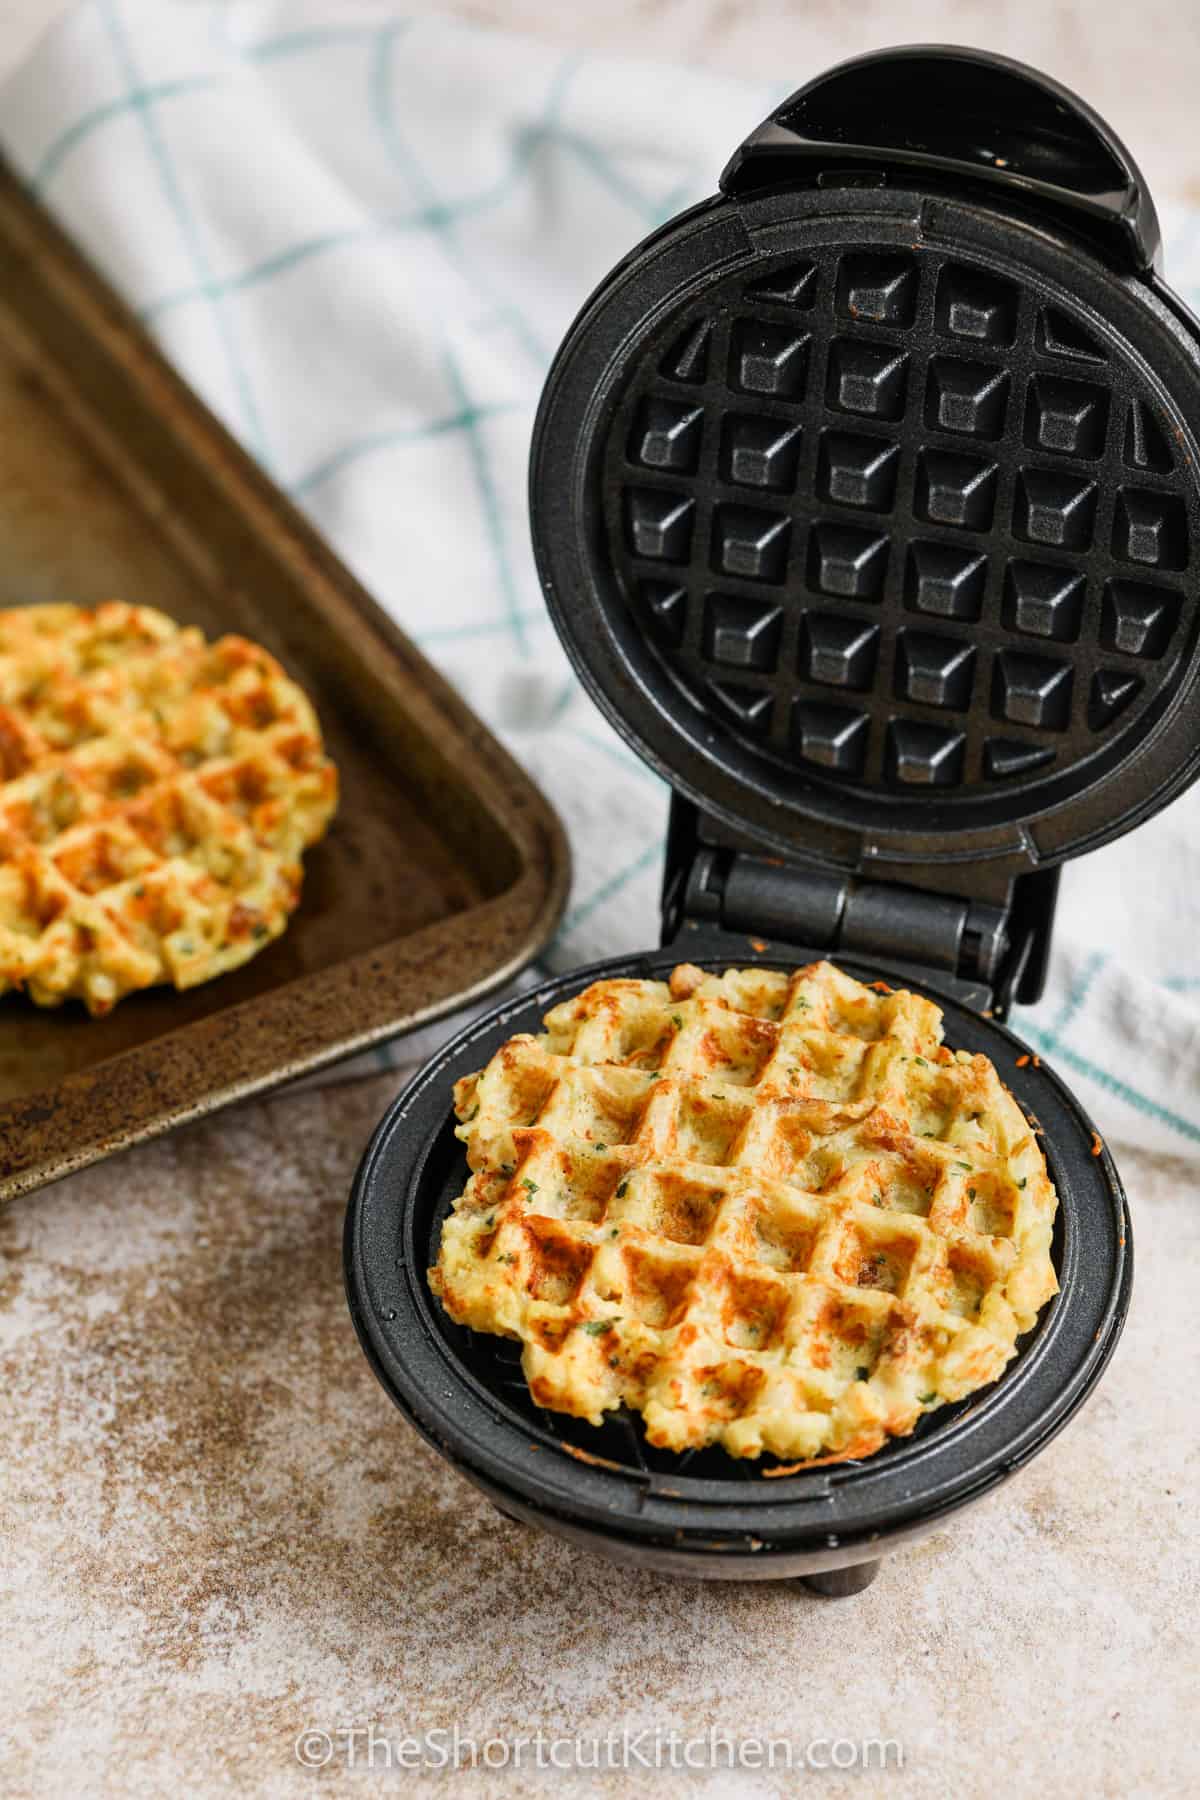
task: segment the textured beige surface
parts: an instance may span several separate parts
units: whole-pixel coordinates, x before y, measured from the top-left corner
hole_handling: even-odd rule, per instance
[[[688,1585],[617,1571],[502,1520],[412,1435],[375,1386],[354,1340],[340,1290],[340,1230],[346,1190],[362,1143],[396,1083],[388,1079],[255,1105],[81,1175],[0,1217],[0,1633],[0,1789],[6,1796],[428,1792],[594,1791],[593,1775],[425,1776],[347,1772],[342,1753],[319,1776],[297,1767],[294,1740],[303,1728],[374,1724],[387,1736],[454,1725],[481,1739],[644,1728],[904,1740],[904,1774],[818,1778],[821,1794],[1174,1796],[1196,1791],[1197,1597],[1200,1587],[1197,1165],[1124,1155],[1140,1264],[1131,1324],[1102,1390],[1059,1440],[993,1500],[890,1564],[862,1597],[828,1604],[776,1587]],[[484,0],[462,10],[578,38],[755,70],[798,69],[891,37],[969,38],[1042,60],[1108,108],[1160,185],[1200,195],[1200,152],[1193,124],[1200,41],[1190,4],[848,6],[690,0],[568,7],[545,0]],[[712,1795],[801,1792],[806,1776],[719,1772],[690,1779]],[[634,1771],[604,1780],[608,1791],[678,1792],[683,1777]],[[16,30],[55,0],[22,0],[0,17],[0,63]]]
[[[375,1723],[389,1735],[454,1725],[483,1738],[657,1725],[687,1731],[902,1738],[908,1761],[902,1776],[821,1777],[821,1793],[980,1794],[1078,1793],[1168,1795],[1196,1791],[1192,1723],[1200,1678],[1194,1614],[1199,1581],[1196,1289],[1200,1236],[1193,1166],[1124,1158],[1136,1212],[1139,1277],[1131,1324],[1102,1390],[1049,1451],[981,1508],[890,1563],[862,1597],[826,1603],[782,1587],[688,1585],[613,1569],[502,1519],[417,1440],[373,1383],[354,1340],[340,1291],[339,1242],[344,1198],[360,1146],[394,1085],[391,1078],[256,1105],[145,1148],[13,1207],[0,1221],[6,1276],[0,1334],[5,1439],[0,1514],[7,1585],[0,1787],[9,1796],[94,1792],[128,1795],[390,1791],[394,1782],[447,1793],[445,1777],[301,1771],[292,1747],[303,1727]],[[694,1776],[701,1792],[793,1792],[803,1776]],[[605,1778],[609,1791],[670,1792],[669,1776],[635,1772]],[[583,1793],[597,1778],[545,1773],[524,1785]],[[463,1792],[517,1792],[518,1782],[477,1772]]]

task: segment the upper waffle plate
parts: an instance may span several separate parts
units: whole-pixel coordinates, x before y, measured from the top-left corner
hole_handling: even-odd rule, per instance
[[[1189,416],[1195,417],[1196,372],[1178,327],[1144,281],[1119,276],[1067,244],[971,205],[853,188],[778,194],[734,209],[724,200],[675,222],[603,288],[568,340],[545,402],[534,466],[535,529],[551,602],[592,687],[646,754],[685,774],[702,802],[781,837],[787,809],[883,830],[991,830],[1052,812],[1140,763],[1195,676],[1195,611],[1188,594],[1200,520]],[[576,458],[577,517],[567,522],[546,492],[585,371],[595,390]],[[1164,763],[1139,799],[1125,787],[1102,804],[1101,828],[1169,780]],[[581,582],[599,604],[598,618],[573,605]],[[1039,853],[1062,854],[1050,827]]]

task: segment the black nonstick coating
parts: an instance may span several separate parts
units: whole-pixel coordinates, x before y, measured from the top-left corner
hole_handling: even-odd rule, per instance
[[[597,290],[564,340],[546,385],[534,433],[530,480],[533,538],[549,608],[582,681],[631,746],[704,811],[777,850],[860,861],[864,843],[942,886],[939,869],[969,853],[1012,874],[1070,856],[1142,821],[1196,775],[1200,637],[1188,579],[1200,542],[1200,347],[1195,326],[1161,283],[1113,267],[1071,236],[959,194],[834,184],[703,203],[636,249]]]
[[[715,1450],[678,1456],[647,1445],[637,1417],[623,1412],[601,1429],[534,1407],[520,1375],[517,1346],[454,1326],[429,1290],[425,1273],[436,1256],[441,1224],[469,1172],[454,1132],[450,1090],[457,1077],[479,1067],[515,1032],[539,1030],[542,1015],[559,1000],[604,976],[664,977],[679,958],[668,950],[608,962],[558,978],[472,1024],[423,1070],[384,1116],[356,1177],[346,1223],[346,1280],[351,1309],[365,1350],[385,1389],[429,1441],[502,1504],[566,1534],[583,1532],[623,1560],[670,1550],[672,1567],[694,1555],[704,1565],[723,1552],[736,1563],[798,1550],[843,1563],[856,1544],[872,1555],[894,1538],[910,1536],[993,1487],[1040,1449],[1080,1405],[1111,1354],[1128,1306],[1132,1254],[1123,1192],[1111,1159],[1069,1089],[1044,1065],[1015,1066],[1024,1046],[1005,1028],[931,993],[945,1013],[948,1044],[990,1055],[1025,1111],[1037,1119],[1060,1203],[1053,1253],[1061,1287],[1002,1378],[986,1391],[930,1415],[909,1439],[894,1441],[870,1458],[767,1480],[774,1458],[748,1464]],[[785,968],[806,960],[804,952],[755,951],[746,940],[733,940],[726,956],[697,959],[718,970],[738,961]],[[888,978],[889,970],[849,961],[842,966],[862,980]]]

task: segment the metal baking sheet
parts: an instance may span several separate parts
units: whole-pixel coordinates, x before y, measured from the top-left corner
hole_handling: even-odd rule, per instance
[[[326,1064],[449,1010],[497,985],[534,955],[552,930],[566,893],[568,858],[560,823],[533,784],[161,357],[136,321],[8,171],[0,173],[0,605],[119,598],[153,605],[212,634],[237,630],[268,646],[313,696],[342,784],[342,806],[327,839],[307,856],[303,901],[286,935],[242,970],[184,994],[160,988],[126,998],[106,1019],[93,1020],[74,1004],[43,1012],[19,995],[0,999],[0,1200],[22,1192],[182,1121]]]

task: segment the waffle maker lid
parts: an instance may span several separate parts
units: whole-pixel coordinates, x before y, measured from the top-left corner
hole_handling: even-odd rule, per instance
[[[529,490],[534,544],[549,609],[582,681],[618,730],[724,837],[925,888],[1006,896],[1013,882],[1126,831],[1165,804],[1200,772],[1196,566],[1200,553],[1200,335],[1158,274],[1159,221],[1138,167],[1104,122],[1066,89],[1015,62],[959,49],[922,46],[855,59],[799,90],[741,145],[724,170],[720,194],[668,223],[621,262],[581,310],[552,367],[535,428]]]

